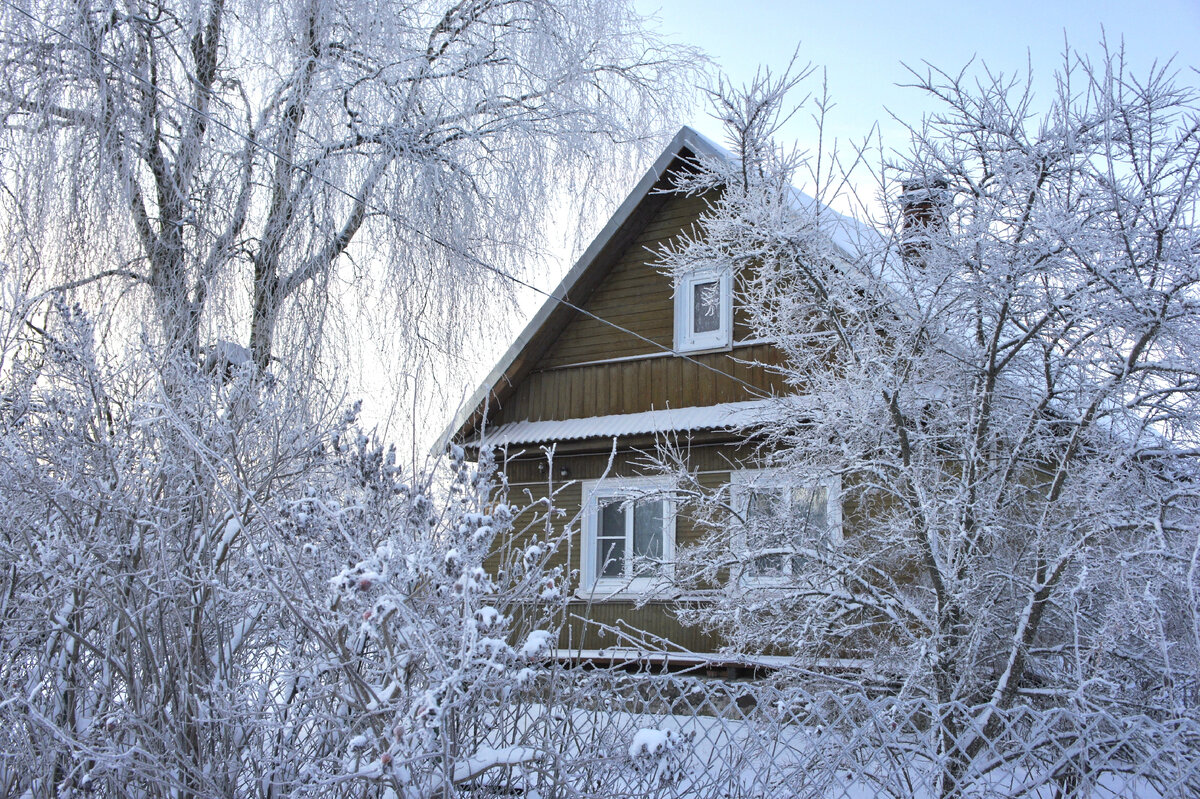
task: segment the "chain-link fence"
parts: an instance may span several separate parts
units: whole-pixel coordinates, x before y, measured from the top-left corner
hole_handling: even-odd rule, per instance
[[[941,706],[917,699],[801,687],[781,680],[735,681],[699,677],[583,668],[542,673],[525,700],[508,705],[477,732],[479,776],[458,783],[465,796],[519,795],[542,797],[681,797],[866,799],[870,797],[952,797],[1065,799],[1069,797],[1200,797],[1200,724],[1193,718],[1159,718],[1023,704],[1002,712],[983,706]]]

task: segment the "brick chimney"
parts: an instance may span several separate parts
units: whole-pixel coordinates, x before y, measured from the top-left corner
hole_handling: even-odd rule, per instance
[[[947,216],[950,206],[949,182],[942,176],[914,176],[902,181],[902,193],[900,197],[901,223],[901,252],[906,261],[918,264],[922,263],[934,237],[947,229]]]

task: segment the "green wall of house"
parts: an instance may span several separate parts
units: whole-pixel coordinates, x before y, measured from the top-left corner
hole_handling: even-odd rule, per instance
[[[586,311],[612,324],[576,312],[520,382],[502,399],[490,422],[493,426],[520,420],[555,420],[640,412],[655,409],[703,406],[754,399],[760,396],[787,392],[787,387],[772,367],[781,363],[779,352],[771,345],[750,343],[750,332],[738,314],[735,318],[732,350],[679,357],[663,351],[673,347],[674,304],[672,278],[658,271],[656,252],[693,228],[706,206],[703,198],[670,196],[662,199],[641,230],[617,257],[608,273],[587,298],[578,300]]]
[[[558,551],[549,562],[549,566],[562,566],[568,571],[581,570],[582,481],[653,475],[654,471],[646,467],[646,453],[653,450],[654,440],[639,441],[641,452],[633,450],[556,453],[551,463],[540,451],[512,457],[507,466],[510,503],[528,508],[516,521],[517,538],[499,543],[487,566],[494,571],[505,567],[532,537],[561,536]],[[568,609],[569,617],[559,640],[559,649],[590,650],[631,646],[630,642],[603,628],[623,629],[630,635],[665,639],[678,647],[697,652],[715,652],[722,643],[720,636],[680,624],[672,611],[677,597],[668,595],[648,596],[643,604],[627,600],[596,600],[577,594]],[[681,452],[702,486],[711,490],[728,483],[731,468],[753,465],[753,444],[722,441],[681,443]],[[697,544],[708,531],[698,525],[684,502],[680,503],[674,532],[676,549]],[[552,495],[556,513],[547,528],[544,500]],[[551,481],[546,478],[549,471],[555,475]]]

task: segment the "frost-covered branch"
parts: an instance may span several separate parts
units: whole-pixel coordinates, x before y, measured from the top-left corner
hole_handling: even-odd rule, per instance
[[[717,608],[683,614],[760,653],[799,651],[809,662],[854,657],[937,705],[948,792],[970,760],[990,744],[1026,691],[1086,695],[1094,707],[1154,708],[1156,713],[1198,712],[1188,694],[1197,665],[1192,562],[1200,475],[1188,457],[1200,435],[1196,358],[1200,283],[1198,96],[1162,68],[1135,80],[1117,52],[1096,64],[1067,56],[1058,93],[1040,116],[1025,82],[987,73],[979,83],[969,73],[914,72],[915,86],[942,106],[912,132],[911,152],[882,161],[874,181],[890,192],[890,203],[870,226],[841,219],[791,188],[803,175],[803,161],[784,156],[754,120],[780,114],[781,95],[759,84],[721,98],[718,111],[728,127],[734,159],[708,164],[682,186],[689,191],[720,190],[696,234],[662,256],[663,267],[676,274],[716,264],[733,265],[754,337],[772,340],[787,358],[782,373],[805,402],[780,401],[777,419],[760,427],[762,461],[800,490],[834,474],[840,479],[841,540],[800,514],[747,518],[696,505],[711,537],[682,555],[681,581],[718,590]],[[737,577],[737,561],[772,570],[769,579]]]

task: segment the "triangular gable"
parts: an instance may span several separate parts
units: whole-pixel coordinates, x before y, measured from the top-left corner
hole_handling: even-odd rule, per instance
[[[441,441],[473,438],[487,408],[489,414],[504,403],[544,356],[610,271],[671,186],[668,173],[701,159],[736,160],[734,155],[686,125],[677,133],[545,302],[445,431]],[[793,189],[793,201],[797,210],[808,213],[819,206],[823,213],[823,230],[834,250],[847,260],[852,260],[855,253],[878,244],[879,233],[822,205],[802,192]]]
[[[728,158],[726,152],[686,125],[678,132],[562,280],[445,431],[442,440],[460,440],[472,434],[480,422],[485,406],[501,405],[516,386],[528,373],[578,312],[570,306],[581,306],[611,268],[638,227],[645,208],[655,200],[656,192],[669,187],[668,173],[673,169],[700,158]]]

